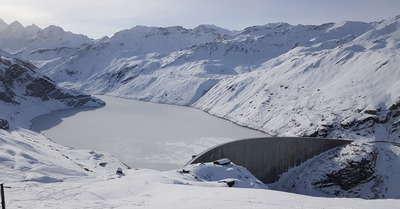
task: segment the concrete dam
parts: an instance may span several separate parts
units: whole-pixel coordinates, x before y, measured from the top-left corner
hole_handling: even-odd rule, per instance
[[[350,143],[353,141],[348,140],[296,137],[268,137],[264,138],[256,138],[239,140],[218,145],[203,152],[196,156],[186,164],[192,164],[204,162],[211,162],[223,158],[228,158],[234,163],[248,169],[253,175],[266,184],[274,182],[279,179],[279,175],[287,171],[291,168],[299,165],[309,159],[323,152],[327,151],[336,147],[345,145]]]

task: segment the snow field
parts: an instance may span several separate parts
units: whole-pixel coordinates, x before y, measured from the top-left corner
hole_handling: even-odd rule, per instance
[[[11,133],[1,131],[1,170],[10,173],[2,174],[2,181],[12,189],[6,189],[6,198],[7,208],[129,208],[140,206],[145,208],[276,208],[397,208],[399,200],[390,199],[380,200],[369,200],[349,198],[325,198],[299,195],[265,189],[241,188],[244,187],[265,187],[242,167],[230,164],[223,166],[210,163],[204,164],[190,165],[184,169],[190,173],[184,173],[173,170],[161,172],[143,169],[126,169],[120,162],[105,154],[99,154],[92,151],[75,150],[55,144],[41,135],[30,131],[22,129]],[[222,179],[239,179],[238,187],[229,187],[224,183],[217,183]],[[115,173],[117,167],[123,167],[123,176]],[[99,166],[99,163],[108,163],[105,167]],[[7,168],[13,165],[15,169]]]

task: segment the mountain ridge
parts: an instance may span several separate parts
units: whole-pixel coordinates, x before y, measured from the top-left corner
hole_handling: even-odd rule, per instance
[[[398,19],[394,18],[388,21],[368,23],[346,21],[338,24],[330,23],[317,26],[293,25],[281,23],[250,27],[230,34],[216,34],[211,31],[205,38],[199,39],[194,31],[177,27],[162,28],[141,26],[119,32],[112,37],[95,43],[83,45],[76,54],[60,62],[60,58],[41,66],[42,70],[64,85],[95,93],[105,93],[149,101],[182,105],[190,105],[207,111],[220,117],[224,117],[243,125],[262,130],[275,135],[283,134],[309,136],[317,135],[321,136],[326,135],[324,127],[331,127],[332,123],[327,125],[326,116],[319,129],[303,127],[306,132],[293,132],[286,128],[279,132],[266,129],[256,121],[245,122],[240,115],[246,113],[253,114],[247,105],[239,110],[244,113],[236,114],[234,109],[227,112],[215,107],[216,97],[209,101],[206,94],[211,90],[218,87],[217,83],[232,82],[232,76],[243,77],[267,74],[273,69],[283,69],[275,72],[286,76],[281,72],[291,73],[292,77],[286,79],[297,79],[290,68],[296,69],[300,75],[317,73],[314,69],[324,68],[329,65],[332,69],[355,69],[353,60],[364,59],[371,70],[373,65],[380,69],[390,67],[394,74],[393,67],[398,61],[397,56],[389,51],[398,49]],[[318,83],[315,89],[306,91],[307,76],[297,84],[302,92],[322,90],[322,83]],[[392,53],[391,60],[379,61],[383,58],[378,55],[384,49],[384,53]],[[358,132],[350,135],[343,133],[329,136],[338,137],[357,138]],[[283,86],[288,88],[287,82],[278,83],[271,81],[277,85],[270,87],[278,90]],[[327,69],[322,71],[331,75],[325,79],[341,76],[340,70],[335,75]],[[397,103],[396,95],[386,103],[387,108]],[[287,121],[281,125],[292,124],[295,131],[298,122]],[[359,110],[377,109],[381,107],[364,107],[360,104]],[[262,100],[267,101],[275,96],[264,95]],[[229,99],[219,104],[226,109],[225,103],[232,103]],[[328,89],[340,88],[333,83]],[[353,104],[363,100],[352,98]],[[247,95],[257,95],[252,89]],[[397,90],[389,87],[394,94],[398,94]],[[238,101],[233,106],[244,103],[244,101]],[[352,85],[347,82],[347,92]],[[219,94],[225,89],[214,90]],[[316,125],[315,120],[307,123]],[[360,79],[358,85],[365,85]],[[342,122],[348,120],[345,115]],[[163,88],[166,83],[170,88]],[[78,77],[87,81],[81,82]],[[359,118],[365,117],[359,113]],[[329,60],[325,59],[329,55]]]
[[[64,31],[61,27],[57,26],[51,25],[43,29],[34,24],[24,27],[20,22],[16,21],[8,24],[3,21],[0,24],[0,49],[4,50],[11,54],[18,54],[22,58],[26,58],[27,55],[33,51],[43,48],[50,49],[61,48],[59,47],[67,46],[75,48],[91,40],[87,36],[76,34],[74,34],[71,32]]]
[[[292,25],[285,23],[274,23],[246,28],[241,31],[230,31],[211,25],[201,25],[193,29],[187,29],[177,26],[167,28],[138,26],[115,33],[112,37],[95,40],[83,40],[57,26],[50,26],[27,38],[34,44],[18,54],[39,67],[41,71],[62,85],[91,93],[108,94],[155,102],[193,106],[248,127],[259,129],[273,135],[319,136],[353,138],[366,137],[370,138],[383,137],[387,140],[399,140],[400,135],[396,127],[388,129],[391,134],[382,134],[382,130],[375,130],[378,125],[387,120],[396,125],[397,117],[380,120],[385,115],[373,116],[365,112],[382,110],[396,116],[397,114],[389,109],[400,101],[397,88],[376,83],[378,78],[383,84],[385,79],[389,79],[394,85],[393,76],[398,74],[394,67],[399,61],[395,52],[399,49],[399,16],[388,20],[368,23],[351,21],[318,25]],[[309,103],[317,104],[326,101],[325,105],[317,105],[304,104],[296,110],[284,104],[290,101],[296,101],[299,95],[281,97],[275,93],[287,94],[289,86],[293,90],[294,86],[283,79],[287,79],[297,83],[297,94],[304,96]],[[365,122],[365,118],[369,118],[367,131],[362,133],[358,130]],[[333,109],[327,110],[325,106],[335,100],[339,102]],[[291,114],[294,110],[299,117],[291,116],[291,120],[280,114]],[[354,76],[355,72],[368,78],[368,82]],[[65,41],[51,40],[55,36],[65,36]],[[223,92],[227,95],[234,94],[231,99],[218,96]],[[48,39],[54,44],[47,47],[43,42]],[[369,92],[362,90],[373,87],[378,92]],[[281,115],[278,122],[272,115]],[[331,78],[339,79],[340,86],[335,80],[331,82]],[[332,89],[343,89],[333,94]],[[0,42],[0,46],[4,45],[4,38]],[[359,98],[354,97],[350,94],[358,94]],[[349,108],[353,104],[359,107]],[[269,92],[262,95],[258,92]],[[263,84],[263,80],[271,84]],[[388,139],[393,135],[396,139]],[[69,39],[82,41],[68,41]],[[328,114],[338,115],[333,117]],[[351,100],[337,99],[346,98]]]

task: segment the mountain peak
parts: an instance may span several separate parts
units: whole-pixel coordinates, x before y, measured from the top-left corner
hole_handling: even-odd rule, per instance
[[[264,27],[269,28],[278,28],[286,26],[286,27],[291,26],[289,23],[281,22],[277,22],[275,23],[269,23],[264,25]]]
[[[212,32],[222,34],[231,34],[231,31],[228,30],[211,24],[202,24],[193,29],[196,32],[202,32],[207,33]]]
[[[31,25],[26,27],[25,28],[25,29],[32,32],[32,33],[36,33],[40,31],[41,29],[41,28],[34,24]]]
[[[328,31],[335,31],[338,33],[347,33],[351,32],[351,34],[359,36],[367,31],[372,29],[372,27],[373,27],[371,23],[369,23],[358,21],[344,21],[340,23],[337,23],[331,27]]]
[[[285,29],[290,27],[293,26],[288,23],[279,22],[277,23],[269,23],[264,25],[260,25],[252,26],[246,28],[241,32],[248,33],[255,33],[264,34],[266,31],[271,30],[276,30]]]
[[[23,29],[24,27],[19,21],[16,21],[12,22],[9,26],[10,28],[15,29]]]
[[[47,27],[43,30],[47,32],[57,33],[60,33],[65,32],[64,29],[58,26],[54,25],[51,25]]]

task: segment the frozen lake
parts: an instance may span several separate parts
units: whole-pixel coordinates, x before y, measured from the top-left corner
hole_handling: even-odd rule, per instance
[[[86,108],[76,108],[56,111],[36,118],[32,121],[32,130],[42,133],[58,143],[80,149],[87,149],[99,151],[107,151],[128,165],[134,168],[148,168],[160,170],[166,170],[178,168],[190,160],[191,156],[217,144],[237,139],[260,137],[265,137],[266,134],[239,126],[227,121],[210,115],[200,110],[187,107],[152,103],[112,97],[108,96],[96,96],[107,103],[105,107],[96,109]]]

